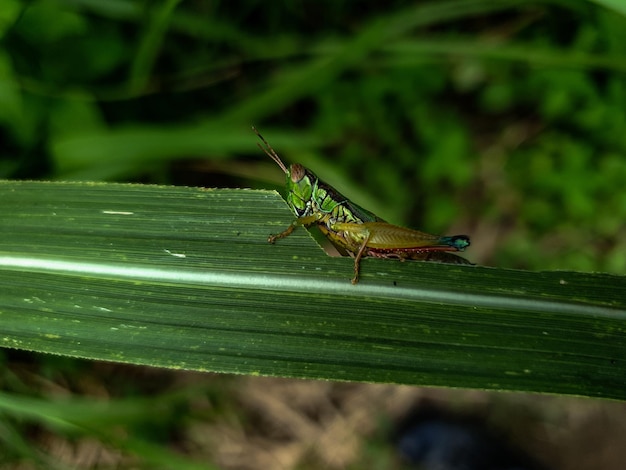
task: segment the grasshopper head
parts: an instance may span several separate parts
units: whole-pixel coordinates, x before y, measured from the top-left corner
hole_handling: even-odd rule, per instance
[[[310,214],[311,207],[310,202],[313,196],[314,185],[317,180],[315,175],[300,164],[292,164],[286,172],[287,203],[294,211],[297,217],[302,217]]]
[[[278,155],[257,130],[253,126],[253,129],[265,146],[258,145],[283,171],[286,175],[287,203],[299,218],[310,214],[310,202],[314,191],[313,186],[317,179],[314,174],[299,164],[291,164],[288,169]]]

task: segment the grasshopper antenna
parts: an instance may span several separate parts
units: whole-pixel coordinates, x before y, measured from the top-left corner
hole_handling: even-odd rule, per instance
[[[252,129],[260,139],[264,145],[263,147],[259,142],[257,144],[261,150],[265,153],[274,161],[275,161],[285,174],[288,174],[288,170],[287,168],[278,155],[259,132],[254,125]]]

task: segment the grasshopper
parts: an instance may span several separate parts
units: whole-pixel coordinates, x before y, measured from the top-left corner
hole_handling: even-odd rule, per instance
[[[426,261],[433,261],[456,264],[471,264],[469,261],[450,252],[462,251],[471,244],[467,235],[437,236],[391,224],[354,203],[317,177],[312,171],[297,163],[287,167],[278,155],[257,130],[252,128],[264,145],[258,144],[261,149],[279,166],[286,175],[287,203],[296,215],[296,219],[282,232],[268,236],[268,242],[273,244],[276,240],[287,237],[299,226],[307,227],[316,225],[319,229],[340,252],[354,257],[354,276],[351,281],[354,285],[359,281],[360,263],[363,257],[393,258],[403,260],[408,259]]]

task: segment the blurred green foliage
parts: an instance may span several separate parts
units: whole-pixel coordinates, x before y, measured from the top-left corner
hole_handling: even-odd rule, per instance
[[[161,181],[184,184],[267,186],[267,182],[225,179],[224,173],[270,175],[280,184],[280,172],[258,151],[250,125],[257,125],[287,162],[300,161],[362,205],[388,220],[433,232],[465,232],[473,237],[469,257],[476,262],[506,267],[626,272],[626,78],[626,21],[622,7],[609,1],[567,1],[474,0],[363,2],[249,2],[92,0],[0,0],[0,178]],[[189,178],[179,176],[218,168],[221,174]]]

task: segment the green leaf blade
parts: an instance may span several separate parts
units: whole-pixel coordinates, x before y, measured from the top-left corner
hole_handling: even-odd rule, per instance
[[[545,392],[625,399],[624,367],[626,304],[626,279],[619,276],[565,272],[536,273],[480,267],[370,259],[363,260],[361,283],[351,286],[352,259],[328,257],[303,229],[271,246],[266,237],[285,228],[293,216],[276,192],[106,184],[1,182],[0,317],[2,346],[101,360],[228,373]]]

